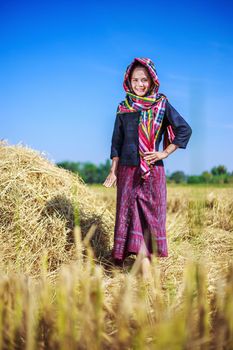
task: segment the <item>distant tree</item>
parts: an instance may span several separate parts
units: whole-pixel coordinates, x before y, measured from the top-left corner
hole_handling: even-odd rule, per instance
[[[61,162],[57,163],[57,166],[61,167],[67,170],[69,170],[76,173],[80,171],[81,164],[78,162],[62,161],[64,162]]]
[[[111,163],[109,159],[107,160],[106,160],[105,164],[100,164],[98,168],[98,183],[103,183],[110,171],[111,165]]]
[[[206,171],[204,171],[201,175],[201,180],[200,178],[201,182],[207,183],[210,183],[213,176],[210,172]]]
[[[198,184],[202,182],[201,179],[202,178],[198,175],[191,175],[187,177],[187,183],[190,184]]]
[[[80,174],[83,179],[86,183],[98,183],[98,167],[94,164],[89,162],[85,162],[87,163],[84,163],[82,168],[80,172]]]
[[[170,180],[175,182],[176,183],[182,183],[186,182],[186,176],[184,172],[182,171],[175,171],[177,172],[173,172],[170,176]]]
[[[65,161],[57,163],[57,167],[58,166],[71,171],[80,175],[86,183],[103,183],[109,172],[111,167],[111,163],[109,159],[103,164],[98,165],[96,165],[90,162],[73,162]]]
[[[167,183],[175,182],[176,183],[182,183],[186,182],[189,184],[209,183],[216,184],[233,183],[233,173],[227,172],[227,168],[222,165],[218,165],[220,166],[213,167],[210,172],[205,171],[200,175],[191,175],[187,176],[183,171],[175,171],[169,176],[168,172],[166,175]],[[105,162],[98,165],[96,165],[90,162],[75,162],[65,161],[57,163],[58,166],[79,174],[83,179],[87,183],[103,183],[109,173],[111,166],[111,162],[108,158]]]
[[[212,175],[215,176],[226,174],[227,174],[227,169],[224,165],[220,165],[216,167],[213,167],[211,170]]]

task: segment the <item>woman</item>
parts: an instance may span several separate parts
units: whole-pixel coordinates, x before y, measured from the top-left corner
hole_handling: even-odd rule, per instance
[[[172,106],[165,95],[158,92],[160,84],[154,64],[149,58],[135,58],[127,68],[124,77],[123,87],[126,92],[126,98],[118,105],[115,123],[112,137],[111,152],[112,165],[111,170],[103,185],[107,187],[117,184],[117,196],[116,217],[114,235],[114,246],[111,254],[117,264],[122,263],[127,256],[143,252],[142,268],[144,272],[150,264],[151,258],[153,253],[160,257],[168,257],[166,233],[166,178],[164,168],[163,159],[167,157],[178,148],[186,148],[188,142],[192,132],[191,127]],[[159,145],[163,135],[163,151],[159,151]]]

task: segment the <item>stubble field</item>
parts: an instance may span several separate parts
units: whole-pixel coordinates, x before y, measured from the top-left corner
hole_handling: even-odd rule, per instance
[[[24,147],[1,144],[0,155],[1,230],[0,235],[1,246],[0,305],[0,349],[162,349],[166,350],[181,349],[233,349],[233,187],[168,186],[167,219],[167,231],[169,254],[167,258],[154,258],[152,266],[152,279],[143,280],[139,271],[138,261],[133,256],[128,258],[123,268],[116,268],[109,261],[110,250],[112,246],[115,208],[115,188],[106,189],[102,186],[86,186],[77,176],[56,167],[46,160],[44,156]]]

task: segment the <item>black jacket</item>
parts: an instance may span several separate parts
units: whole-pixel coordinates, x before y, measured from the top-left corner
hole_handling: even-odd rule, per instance
[[[117,114],[116,117],[112,137],[110,158],[119,157],[119,163],[123,165],[133,166],[137,166],[140,162],[139,153],[138,130],[138,125],[139,121],[140,111],[135,112],[129,112]],[[170,125],[173,127],[175,138],[172,143],[179,146],[181,148],[185,149],[192,133],[192,129],[189,125],[168,101],[167,101],[163,120],[156,143],[155,147],[157,152],[159,149],[159,145],[163,134],[167,126]],[[156,161],[156,165],[163,165],[163,160]]]

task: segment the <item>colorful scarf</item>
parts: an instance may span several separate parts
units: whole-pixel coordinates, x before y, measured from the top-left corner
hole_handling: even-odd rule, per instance
[[[139,121],[138,127],[139,143],[140,165],[142,176],[144,179],[148,177],[150,173],[150,163],[146,161],[143,157],[144,152],[149,151],[155,151],[155,145],[162,123],[165,112],[167,98],[164,94],[158,93],[159,86],[159,82],[156,70],[153,62],[147,58],[135,58],[131,64],[127,68],[124,77],[123,87],[126,92],[126,98],[118,106],[117,113],[141,111]],[[129,77],[131,70],[136,62],[138,62],[145,66],[149,72],[153,83],[153,88],[145,96],[141,97],[134,94],[131,86]],[[169,125],[165,132],[163,144],[164,150],[168,144],[172,142],[175,136],[171,126]]]

